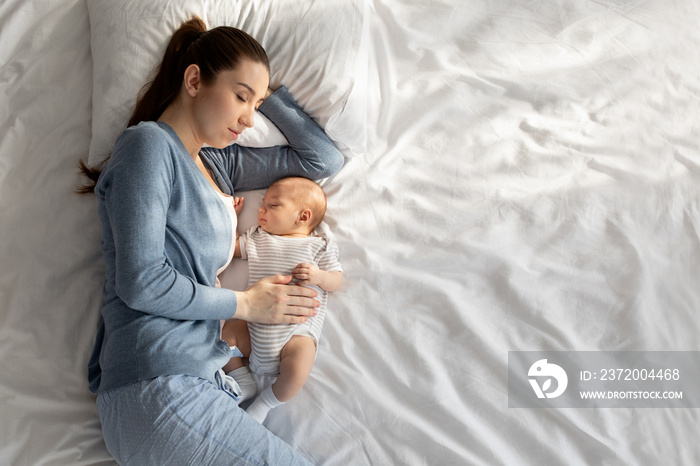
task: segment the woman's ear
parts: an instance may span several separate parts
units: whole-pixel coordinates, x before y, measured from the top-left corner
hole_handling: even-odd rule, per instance
[[[191,64],[186,68],[184,75],[184,81],[183,83],[188,94],[192,97],[196,97],[198,93],[201,86],[201,75],[200,68],[195,64]]]

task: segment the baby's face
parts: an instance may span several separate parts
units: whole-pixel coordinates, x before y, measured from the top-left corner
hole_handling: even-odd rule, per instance
[[[258,212],[258,223],[263,230],[271,234],[279,235],[290,234],[295,230],[296,224],[300,211],[298,204],[293,197],[290,189],[275,185],[269,188],[264,196],[263,203]]]

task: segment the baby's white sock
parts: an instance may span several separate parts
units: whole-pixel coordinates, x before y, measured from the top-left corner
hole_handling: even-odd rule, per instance
[[[257,421],[262,424],[267,416],[268,412],[272,409],[282,404],[275,396],[271,386],[268,386],[262,391],[251,405],[247,408],[246,412],[252,416]]]
[[[228,375],[235,379],[241,390],[241,399],[239,400],[239,404],[246,400],[252,399],[257,394],[257,386],[249,370],[245,365],[239,368],[229,372]]]

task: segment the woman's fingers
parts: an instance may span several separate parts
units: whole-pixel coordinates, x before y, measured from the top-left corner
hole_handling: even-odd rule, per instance
[[[314,298],[318,297],[318,292],[308,287],[292,285],[288,285],[286,288],[286,294],[291,297]],[[319,302],[314,299],[317,304]]]
[[[285,309],[283,310],[285,315],[309,316],[314,316],[318,313],[317,309],[319,306],[318,301],[311,299],[307,299],[307,300],[296,305],[291,303],[287,304]]]
[[[284,312],[285,315],[307,316],[313,316],[317,313],[316,308],[320,307],[320,302],[314,298],[318,295],[315,291],[305,287],[295,286],[285,286],[284,294],[286,295],[286,299],[283,305],[285,307]]]
[[[306,321],[309,316],[316,315],[316,308],[320,306],[320,302],[315,299],[319,293],[303,286],[285,285],[291,281],[292,277],[278,275],[260,280],[245,292],[236,292],[239,296],[238,307],[236,317],[243,320],[267,323],[300,323]]]

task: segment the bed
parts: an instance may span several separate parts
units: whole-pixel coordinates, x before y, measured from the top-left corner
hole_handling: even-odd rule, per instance
[[[324,182],[329,201],[327,224],[340,248],[345,277],[343,288],[332,294],[315,368],[300,395],[270,414],[266,426],[318,465],[613,465],[700,464],[700,404],[680,407],[526,408],[513,406],[509,383],[509,357],[515,352],[699,352],[700,190],[700,4],[681,0],[435,1],[357,0],[203,1],[5,0],[0,8],[0,465],[115,465],[103,443],[93,395],[87,390],[86,367],[99,321],[103,269],[95,199],[73,195],[80,159],[95,163],[108,151],[168,35],[187,16],[197,12],[212,26],[225,23],[244,28],[262,42],[272,58],[272,85],[285,85],[347,157],[342,171]],[[275,127],[256,116],[256,126],[241,144],[283,144]],[[224,286],[239,287],[246,270],[235,264],[225,273]],[[251,192],[246,207],[254,206],[259,193]]]

